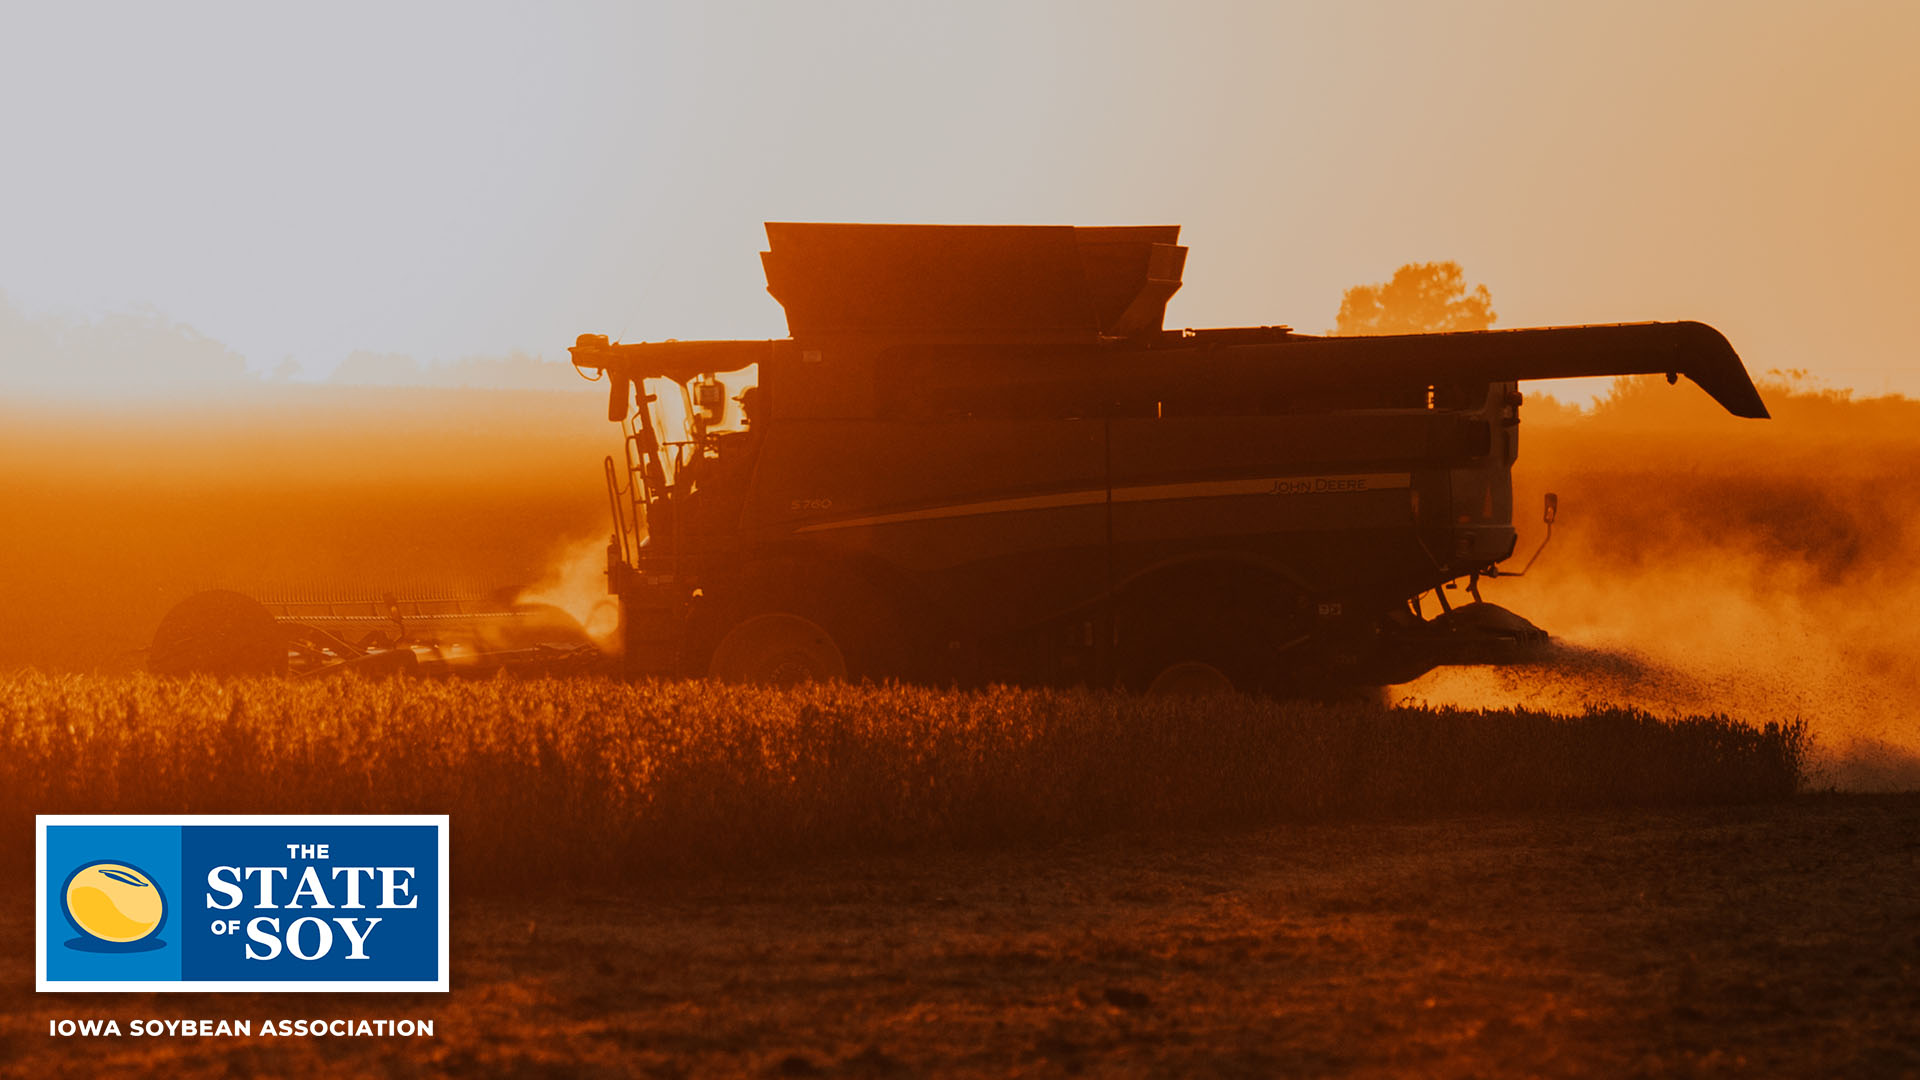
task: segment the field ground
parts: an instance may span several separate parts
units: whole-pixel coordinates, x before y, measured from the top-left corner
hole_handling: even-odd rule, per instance
[[[1440,1075],[1916,1075],[1920,1061],[1920,795],[1815,795],[1751,807],[1479,815],[1421,821],[1102,837],[1041,847],[829,860],[803,869],[653,884],[638,892],[456,901],[452,995],[138,997],[31,994],[29,890],[15,884],[1,923],[6,1024],[0,1067],[5,1076],[330,1074],[573,1075]],[[438,1017],[435,1040],[50,1039],[49,1017]]]

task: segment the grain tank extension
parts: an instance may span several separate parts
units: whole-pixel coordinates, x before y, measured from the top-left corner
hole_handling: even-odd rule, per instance
[[[1313,337],[1276,326],[1167,331],[1162,319],[1186,261],[1176,228],[905,226],[770,223],[763,269],[790,326],[788,339],[621,344],[583,334],[571,351],[575,365],[609,380],[611,419],[624,425],[625,459],[606,461],[615,528],[608,550],[608,587],[622,601],[626,664],[634,674],[772,682],[844,676],[965,685],[999,682],[1278,692],[1407,681],[1440,664],[1498,662],[1523,656],[1546,635],[1520,616],[1479,600],[1479,585],[1515,554],[1511,473],[1518,451],[1520,380],[1654,372],[1688,377],[1736,416],[1764,418],[1767,411],[1738,357],[1720,333],[1698,322],[1655,323],[1350,338]],[[1447,587],[1463,581],[1473,603],[1450,604]]]

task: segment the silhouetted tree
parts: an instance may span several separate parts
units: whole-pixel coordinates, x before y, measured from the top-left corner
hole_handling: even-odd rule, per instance
[[[1468,293],[1461,268],[1455,261],[1403,264],[1386,283],[1351,287],[1344,292],[1335,330],[1340,335],[1386,334],[1479,330],[1489,329],[1497,317],[1491,306],[1491,296],[1485,285],[1477,285]]]

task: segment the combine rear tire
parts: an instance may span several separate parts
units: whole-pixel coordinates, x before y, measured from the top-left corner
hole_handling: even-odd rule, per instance
[[[1283,665],[1291,643],[1299,642],[1307,631],[1298,592],[1289,582],[1235,565],[1211,564],[1176,568],[1128,587],[1117,600],[1115,670],[1119,685],[1131,691],[1157,696],[1192,696],[1233,691],[1256,694],[1277,692],[1289,674]]]
[[[771,613],[752,616],[730,629],[716,646],[709,668],[709,676],[727,682],[789,687],[809,681],[844,680],[847,676],[847,661],[831,635],[814,621],[791,613]]]
[[[286,637],[264,607],[245,595],[227,590],[211,590],[188,597],[169,611],[159,624],[148,652],[148,669],[162,675],[208,674],[217,676],[278,675],[286,673],[288,662]]]
[[[1145,695],[1155,697],[1188,698],[1235,692],[1235,684],[1227,674],[1213,664],[1195,660],[1188,660],[1170,664],[1158,673],[1145,688]]]

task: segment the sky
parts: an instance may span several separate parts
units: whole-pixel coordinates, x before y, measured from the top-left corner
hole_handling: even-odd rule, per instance
[[[85,381],[149,342],[140,369],[162,383],[243,369],[321,379],[355,353],[441,362],[521,352],[557,360],[582,331],[633,339],[783,336],[757,260],[766,219],[1081,224],[1180,223],[1191,253],[1169,325],[1285,324],[1325,333],[1347,286],[1384,280],[1403,262],[1451,259],[1491,290],[1501,326],[1688,318],[1719,326],[1755,370],[1802,369],[1821,385],[1920,395],[1920,358],[1911,327],[1920,251],[1920,3],[1167,3],[365,4],[30,4],[7,1],[0,54],[0,393],[61,369]]]

